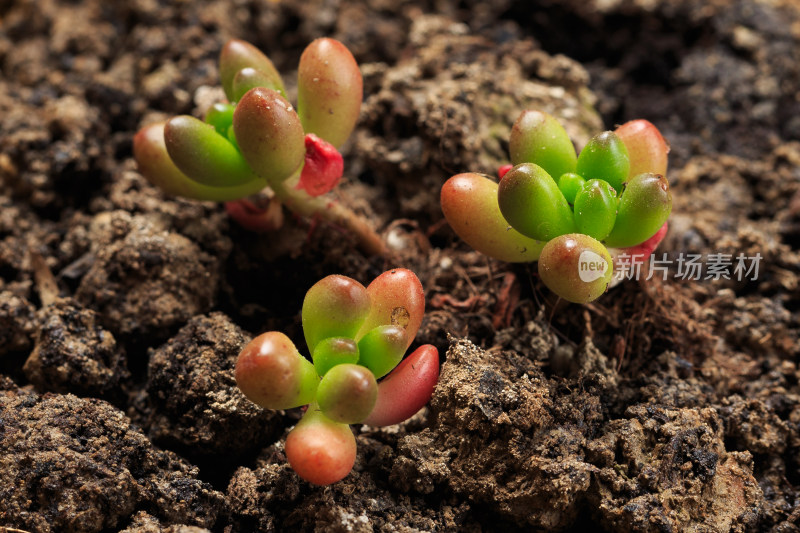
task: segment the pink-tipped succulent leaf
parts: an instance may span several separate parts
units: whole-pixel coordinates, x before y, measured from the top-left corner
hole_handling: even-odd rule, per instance
[[[525,236],[511,227],[501,213],[498,203],[498,184],[493,180],[477,173],[462,173],[449,178],[442,187],[440,199],[442,210],[447,221],[457,235],[473,248],[486,255],[502,261],[513,262],[529,262],[537,260],[544,243]]]
[[[378,326],[393,325],[404,329],[406,337],[405,344],[406,349],[410,346],[421,324],[425,307],[425,301],[424,292],[420,281],[412,271],[402,268],[396,268],[385,272],[374,279],[367,288],[370,300],[370,312],[363,322],[355,339],[360,340],[369,332]]]
[[[252,68],[259,71],[272,82],[268,85],[263,85],[276,90],[285,96],[285,91],[280,75],[269,58],[256,47],[245,41],[233,39],[225,44],[221,51],[219,63],[220,76],[225,93],[229,100],[237,101],[234,95],[234,78],[241,69]]]
[[[329,419],[315,405],[311,405],[299,423],[290,431],[285,443],[285,450],[290,466],[302,479],[317,485],[328,485],[339,481],[348,475],[354,465],[356,456],[356,441],[349,426]]]
[[[273,331],[263,334],[253,339],[239,354],[235,368],[235,376],[237,384],[246,397],[263,408],[272,409],[287,409],[305,405],[314,400],[319,379],[313,365],[300,354],[290,339],[282,333]]]
[[[289,102],[277,92],[271,89],[259,87],[250,90],[240,99],[233,116],[233,129],[241,154],[250,166],[257,174],[271,183],[279,183],[289,178],[301,165],[305,156],[305,135],[297,114]]]
[[[618,127],[615,132],[626,146],[630,161],[629,178],[642,173],[653,173],[666,176],[668,159],[669,146],[657,128],[649,121],[642,119],[630,121]]]
[[[315,134],[324,139],[335,147],[340,147],[350,135],[359,116],[363,95],[363,86],[362,77],[357,63],[349,50],[341,42],[328,38],[320,38],[310,43],[301,56],[298,71],[298,107],[301,121],[306,132]]]
[[[439,377],[439,360],[438,351],[433,345],[422,345],[404,360],[385,378],[379,383],[377,401],[373,410],[362,423],[375,426],[384,426],[397,424],[409,418],[430,401],[432,395]]]

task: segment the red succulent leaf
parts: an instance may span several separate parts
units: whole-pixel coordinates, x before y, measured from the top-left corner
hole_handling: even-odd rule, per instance
[[[497,171],[498,177],[501,181],[503,177],[504,177],[506,173],[512,169],[514,165],[510,164],[506,164],[499,167]]]
[[[411,417],[429,401],[434,391],[439,375],[439,359],[438,350],[432,345],[422,345],[404,360],[384,379],[378,384],[378,398],[373,410],[363,423],[374,426],[386,426],[399,423]]]
[[[661,228],[651,237],[642,243],[628,248],[610,249],[612,257],[623,253],[630,257],[632,264],[642,263],[648,259],[666,235],[668,228],[668,224],[666,221]]]
[[[333,145],[313,134],[306,134],[305,139],[305,146],[306,150],[305,161],[297,188],[305,190],[310,196],[315,197],[327,193],[337,185],[343,175],[343,157]]]

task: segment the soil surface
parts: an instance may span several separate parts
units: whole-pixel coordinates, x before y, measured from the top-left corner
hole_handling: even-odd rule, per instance
[[[84,532],[423,531],[800,532],[800,4],[793,0],[499,0],[490,2],[437,0],[206,0],[201,2],[0,0],[0,532]],[[216,56],[229,37],[247,39],[266,52],[285,76],[291,94],[298,57],[307,43],[318,36],[333,36],[350,47],[363,69],[365,100],[357,130],[344,149],[346,178],[334,195],[377,227],[392,249],[390,257],[365,257],[342,229],[288,216],[281,232],[254,235],[229,220],[222,206],[167,197],[137,174],[130,142],[139,127],[176,114],[200,114],[219,96]],[[535,266],[490,261],[463,244],[443,221],[437,193],[448,176],[467,170],[491,174],[507,160],[508,132],[520,111],[540,108],[560,117],[578,146],[602,130],[637,117],[656,123],[671,144],[669,174],[675,203],[669,232],[657,255],[674,263],[667,275],[624,282],[590,305],[559,302],[538,280]],[[355,425],[359,453],[352,474],[325,489],[301,481],[286,464],[283,440],[301,413],[261,411],[236,389],[232,367],[242,345],[261,331],[282,330],[303,348],[299,313],[305,290],[328,273],[346,274],[365,283],[393,265],[415,270],[426,289],[427,313],[416,343],[434,343],[442,355],[441,377],[430,406],[402,425],[381,429]],[[699,256],[701,279],[678,274],[679,257]],[[743,277],[732,270],[739,255],[761,260]],[[729,276],[706,275],[726,256],[733,262]]]

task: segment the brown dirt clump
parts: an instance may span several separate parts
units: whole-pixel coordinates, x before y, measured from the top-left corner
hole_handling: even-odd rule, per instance
[[[179,448],[190,456],[214,457],[230,461],[244,453],[252,452],[275,438],[282,428],[282,417],[276,412],[263,410],[245,398],[235,384],[234,367],[238,354],[251,338],[221,313],[213,313],[207,316],[198,316],[189,321],[174,337],[151,353],[147,374],[147,407],[148,417],[145,422],[149,437],[158,444]]]
[[[150,442],[122,413],[103,401],[78,398],[72,395],[39,395],[21,390],[0,392],[0,447],[5,451],[0,457],[0,468],[4,480],[0,488],[0,516],[3,521],[31,531],[43,532],[72,531],[95,532],[121,525],[137,509],[151,509],[157,516],[174,523],[190,523],[206,527],[213,526],[219,514],[223,496],[197,478],[197,469],[171,453],[154,448]]]

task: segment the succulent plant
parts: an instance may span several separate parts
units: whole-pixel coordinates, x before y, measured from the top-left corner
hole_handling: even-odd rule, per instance
[[[203,120],[188,115],[176,116],[164,122],[145,126],[134,136],[134,153],[140,173],[168,194],[199,200],[228,202],[228,212],[250,229],[275,230],[283,222],[279,210],[282,204],[300,216],[317,217],[347,229],[355,235],[367,253],[384,253],[385,245],[366,222],[334,200],[322,196],[337,185],[343,173],[343,159],[337,149],[347,140],[357,121],[362,100],[362,80],[358,65],[349,50],[339,41],[322,37],[310,43],[301,56],[298,71],[298,109],[288,101],[281,77],[268,57],[250,43],[232,39],[221,50],[219,65],[221,82],[228,101],[212,105]],[[269,190],[271,206],[261,209],[248,202],[247,196]]]
[[[497,259],[513,262],[539,261],[539,273],[545,284],[563,299],[580,303],[592,301],[604,292],[612,278],[612,255],[606,247],[635,249],[638,257],[649,255],[664,236],[672,204],[671,192],[666,177],[668,145],[656,127],[646,120],[635,120],[594,136],[578,155],[563,125],[546,112],[528,110],[522,113],[512,128],[509,143],[512,166],[501,167],[499,185],[487,176],[474,173],[457,174],[446,181],[441,192],[441,205],[446,219],[458,235],[475,249]],[[604,261],[603,271],[580,270],[599,268]]]
[[[423,345],[403,359],[421,324],[425,302],[421,283],[411,271],[399,268],[382,273],[366,287],[349,277],[332,275],[320,280],[307,292],[302,309],[302,322],[306,344],[312,357],[311,361],[301,355],[293,342],[281,332],[268,332],[260,335],[247,344],[238,357],[235,370],[236,383],[248,399],[266,409],[286,409],[308,405],[300,424],[290,431],[286,441],[286,453],[290,464],[300,477],[318,485],[334,483],[347,475],[354,464],[356,453],[355,439],[348,425],[358,423],[380,426],[396,424],[410,417],[428,402],[438,379],[439,367],[438,350],[431,345]]]

